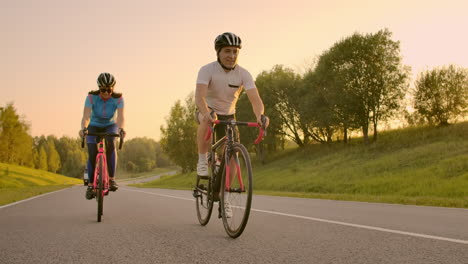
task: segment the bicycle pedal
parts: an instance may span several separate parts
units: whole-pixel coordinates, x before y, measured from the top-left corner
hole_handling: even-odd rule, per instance
[[[193,197],[196,198],[201,197],[201,193],[200,195],[197,190],[193,190],[192,193]]]

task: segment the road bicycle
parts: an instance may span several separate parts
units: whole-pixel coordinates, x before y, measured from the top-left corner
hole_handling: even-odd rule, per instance
[[[96,136],[98,141],[97,146],[98,152],[96,158],[96,163],[94,173],[93,190],[95,194],[97,203],[97,221],[100,222],[103,214],[103,208],[104,196],[109,195],[109,179],[106,154],[105,137],[120,137],[119,150],[122,148],[123,142],[123,138],[121,135],[114,133],[98,133],[86,132],[84,137],[82,139],[81,147],[84,148],[86,136]]]
[[[235,238],[239,237],[246,227],[249,217],[252,199],[252,194],[253,188],[252,183],[253,179],[251,162],[249,154],[245,146],[240,143],[235,141],[236,135],[236,126],[260,127],[258,136],[254,143],[257,144],[262,140],[265,132],[265,128],[255,122],[244,122],[231,120],[215,120],[214,125],[226,124],[226,135],[222,138],[216,141],[215,137],[213,134],[211,147],[208,156],[209,176],[201,176],[197,175],[196,185],[193,191],[196,202],[197,217],[201,225],[206,225],[209,221],[211,217],[214,202],[219,202],[218,213],[218,218],[222,218],[223,223],[225,230],[230,237]],[[211,126],[208,130],[204,140],[208,140],[213,132],[213,126]]]

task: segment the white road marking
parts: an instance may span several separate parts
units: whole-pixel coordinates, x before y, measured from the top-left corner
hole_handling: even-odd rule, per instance
[[[192,198],[185,198],[176,196],[160,194],[151,192],[136,190],[124,188],[120,188],[121,190],[137,192],[153,195],[157,196],[161,196],[171,198],[183,200],[194,201],[196,201]]]
[[[28,201],[45,196],[51,194],[63,191],[69,188],[64,188],[66,189],[63,189],[47,193],[46,193],[39,195],[26,199],[22,200],[12,203],[1,206],[0,205],[0,209],[1,209],[18,204]]]
[[[290,217],[307,220],[334,224],[359,228],[377,231],[397,234],[410,236],[430,239],[450,242],[464,244],[468,244],[468,241],[466,240],[455,239],[437,236],[423,234],[390,229],[371,226],[350,223],[319,218],[298,215],[278,212],[258,209],[252,208],[251,211],[270,214]],[[177,196],[160,194],[151,192],[130,189],[124,188],[120,188],[121,190],[144,193],[146,194],[176,199],[190,201],[192,202],[196,200],[192,198],[186,198]],[[27,199],[12,203],[0,206],[0,210],[1,209],[15,205],[25,202],[48,195],[63,191],[69,188],[67,188],[56,191],[47,193],[32,197]]]
[[[291,217],[308,220],[322,222],[335,224],[353,227],[384,232],[398,234],[411,236],[431,239],[451,242],[464,244],[468,244],[468,241],[466,240],[455,239],[437,236],[428,235],[424,234],[409,232],[378,227],[363,225],[343,222],[311,217],[309,217],[298,215],[284,213],[264,210],[256,209],[251,208],[251,211],[253,211],[272,214]]]
[[[371,226],[350,223],[319,218],[298,215],[278,212],[265,210],[257,209],[252,208],[251,211],[270,214],[290,217],[307,220],[334,224],[353,227],[383,232],[398,234],[429,239],[444,241],[463,244],[468,244],[468,241],[466,240],[455,239],[437,236],[423,234],[390,229]],[[139,192],[152,195],[160,196],[177,199],[191,201],[196,201],[192,198],[186,198],[175,196],[155,193],[144,191],[135,190],[127,189],[122,190],[130,191]]]

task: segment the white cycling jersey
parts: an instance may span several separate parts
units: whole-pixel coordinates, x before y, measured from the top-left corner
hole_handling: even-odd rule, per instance
[[[245,69],[238,65],[236,65],[235,69],[228,72],[226,72],[218,62],[215,61],[202,67],[199,71],[197,80],[197,84],[203,84],[208,85],[208,90],[206,98],[208,106],[218,114],[223,115],[231,115],[235,113],[235,109],[236,103],[242,90],[256,89],[254,81],[250,73]]]

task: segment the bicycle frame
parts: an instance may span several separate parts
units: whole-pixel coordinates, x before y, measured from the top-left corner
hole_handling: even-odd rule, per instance
[[[123,138],[121,134],[111,133],[85,133],[85,135],[93,136],[97,136],[99,138],[99,142],[97,142],[97,148],[98,152],[96,156],[96,162],[94,170],[93,181],[93,189],[96,193],[97,202],[98,206],[97,214],[98,218],[97,222],[101,222],[101,218],[103,214],[103,206],[104,196],[109,194],[110,188],[109,176],[108,171],[106,153],[106,147],[105,143],[106,137],[120,137],[119,149],[121,149],[123,142]],[[85,137],[82,138],[81,147],[84,148]],[[101,180],[98,180],[98,177],[101,177]],[[102,175],[98,175],[101,171]]]
[[[218,218],[222,218],[224,227],[228,235],[233,238],[239,237],[242,233],[247,224],[250,212],[252,197],[252,183],[253,179],[252,168],[249,154],[247,149],[241,143],[236,141],[236,126],[241,126],[260,127],[258,138],[254,141],[256,145],[262,140],[265,133],[265,126],[252,122],[243,122],[232,120],[214,120],[213,125],[226,124],[226,133],[222,138],[218,139],[212,137],[214,126],[210,126],[203,140],[207,141],[211,138],[211,145],[209,149],[208,157],[209,175],[205,176],[197,175],[196,187],[193,191],[193,195],[196,199],[196,207],[198,220],[203,227],[210,221],[214,202],[219,202],[218,211]],[[262,124],[268,120],[262,115]]]
[[[257,144],[263,139],[264,134],[264,130],[258,123],[250,122],[242,122],[233,120],[215,120],[214,123],[215,125],[220,124],[226,124],[226,135],[222,138],[216,141],[213,134],[212,140],[211,153],[212,160],[215,157],[216,150],[220,147],[224,145],[224,149],[221,163],[220,168],[224,165],[226,173],[225,190],[229,192],[245,192],[245,188],[242,179],[241,171],[237,162],[235,166],[236,166],[237,175],[240,185],[240,189],[231,189],[231,168],[229,164],[229,154],[231,151],[232,146],[234,142],[234,127],[238,126],[261,127],[259,134],[257,138],[254,143]],[[220,175],[217,175],[222,172],[221,168],[215,176],[214,174],[215,180],[216,178],[215,190],[219,191],[218,181],[220,180]],[[205,140],[209,139],[213,133],[213,127],[209,128]],[[213,160],[215,162],[217,160]]]
[[[97,144],[98,152],[98,153],[96,157],[96,164],[94,172],[93,188],[96,189],[97,187],[97,177],[99,169],[98,165],[99,163],[99,158],[102,157],[104,162],[104,167],[103,169],[105,176],[103,180],[104,184],[104,188],[106,191],[105,193],[107,194],[109,190],[109,180],[107,164],[107,160],[105,150],[105,138],[106,136],[115,137],[120,137],[119,150],[122,148],[123,142],[124,141],[121,135],[112,133],[87,133],[86,135],[94,136],[98,136],[100,140]],[[85,138],[84,136],[81,143],[81,147],[84,148]]]
[[[107,160],[105,152],[105,138],[101,136],[99,143],[97,144],[98,152],[96,158],[96,164],[94,172],[94,176],[93,187],[95,189],[97,189],[99,169],[99,160],[102,156],[103,160],[103,172],[104,172],[102,176],[103,178],[103,189],[102,196],[106,195],[109,191],[109,178],[107,164]]]

